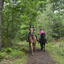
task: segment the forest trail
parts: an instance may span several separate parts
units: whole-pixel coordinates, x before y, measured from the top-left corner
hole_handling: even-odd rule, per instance
[[[40,48],[36,48],[35,54],[36,55],[32,56],[29,50],[28,52],[29,54],[27,64],[60,64],[55,62],[54,63],[53,59],[52,59],[47,51],[44,52],[43,49],[41,52]]]

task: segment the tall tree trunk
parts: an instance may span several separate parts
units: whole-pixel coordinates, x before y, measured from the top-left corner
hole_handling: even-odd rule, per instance
[[[1,10],[2,12],[3,0],[0,0],[0,52],[1,50],[1,24],[2,14]]]

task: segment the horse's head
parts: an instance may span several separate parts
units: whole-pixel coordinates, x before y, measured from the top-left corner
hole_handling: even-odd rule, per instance
[[[34,29],[32,27],[30,30],[31,35],[35,34],[34,33]]]

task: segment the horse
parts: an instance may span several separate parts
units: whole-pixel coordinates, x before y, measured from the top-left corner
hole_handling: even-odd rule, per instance
[[[43,32],[41,35],[40,41],[41,51],[43,48],[45,52],[45,45],[46,41],[45,38],[45,34]]]
[[[30,30],[31,35],[30,33],[29,44],[30,50],[32,53],[33,56],[35,52],[36,41],[37,42],[36,38],[34,34],[34,29],[32,27]]]

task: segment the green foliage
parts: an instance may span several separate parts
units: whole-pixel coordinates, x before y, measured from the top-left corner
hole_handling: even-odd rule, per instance
[[[2,46],[11,46],[12,44],[12,40],[16,41],[19,40],[26,40],[28,36],[28,31],[31,24],[33,24],[35,29],[35,33],[39,39],[39,34],[40,28],[44,28],[43,29],[45,32],[47,40],[50,41],[54,38],[59,38],[64,36],[64,27],[63,29],[64,25],[64,17],[63,19],[64,15],[64,11],[62,11],[64,6],[64,5],[61,4],[63,4],[63,0],[56,0],[58,1],[52,0],[34,0],[36,1],[32,0],[22,0],[18,1],[20,0],[16,0],[10,1],[11,0],[6,0],[3,7],[2,14]],[[55,11],[59,11],[57,12],[55,14]]]
[[[36,4],[34,1],[30,2],[30,0],[28,3],[28,0],[26,1],[20,0],[22,1],[10,1],[6,0],[2,11],[2,36],[4,36],[4,38],[8,37],[12,39],[15,39],[13,38],[18,39],[16,38],[23,40],[27,39],[25,38],[27,33],[25,33],[29,31],[28,30],[29,26],[35,22],[36,21],[37,11],[35,8],[36,8],[35,5],[36,7],[35,3]],[[2,37],[2,39],[2,43],[4,40]],[[22,2],[22,3],[21,4],[21,2]],[[5,21],[5,22],[4,23],[4,21]],[[6,39],[6,41],[7,41],[7,40]],[[8,45],[8,42],[7,43]],[[2,45],[3,45],[4,44],[2,44]]]
[[[59,22],[54,22],[52,26],[51,25],[52,29],[52,32],[53,30],[52,36],[55,37],[59,38],[64,36],[64,28],[63,30],[64,24],[63,26],[61,20],[60,22],[58,21]]]
[[[64,57],[64,45],[63,41],[59,41],[61,42],[54,43],[50,43],[46,45],[46,48],[54,58],[55,60],[56,61],[61,63],[62,64],[64,63],[63,61]],[[60,61],[60,59],[61,59],[61,60]]]
[[[2,48],[1,52],[6,52],[8,50],[6,48]]]
[[[61,3],[62,1],[60,2],[60,0],[54,1],[51,2],[50,0],[47,0],[47,4],[46,4],[46,10],[42,10],[42,12],[41,11],[37,11],[40,12],[37,17],[37,22],[39,22],[38,26],[37,26],[37,30],[38,30],[38,26],[39,26],[39,30],[40,30],[40,28],[43,28],[44,31],[45,31],[46,35],[48,41],[51,41],[53,38],[59,38],[64,36],[64,28],[63,27],[64,27],[64,22],[63,21],[64,19],[62,18],[63,16],[64,11],[62,11],[63,9],[61,7],[58,7],[58,6],[62,6],[59,3]],[[54,2],[56,7],[54,7]],[[56,7],[58,7],[59,8],[59,10]],[[57,2],[59,5],[57,5]],[[58,12],[56,12],[57,10]],[[56,12],[56,13],[55,12]]]
[[[1,52],[0,53],[0,59],[9,59],[12,58],[10,59],[17,58],[22,58],[26,53],[28,49],[27,47],[21,45],[21,46],[18,44],[11,47],[7,48],[2,48]]]
[[[1,53],[0,51],[0,60],[4,58],[5,58],[6,54],[7,53],[3,52]]]
[[[11,48],[7,48],[7,53],[11,53],[12,49]]]
[[[15,58],[22,58],[22,57],[24,53],[25,52],[17,51],[19,50],[15,50],[11,52],[9,56],[9,57],[13,58],[17,57]]]
[[[2,40],[2,46],[4,47],[8,47],[12,45],[12,43],[11,38],[7,37],[9,38],[3,37]]]

